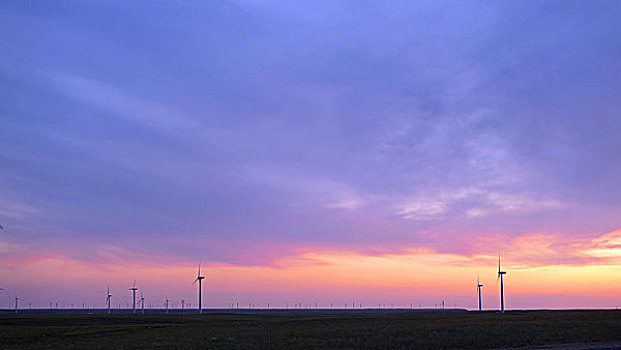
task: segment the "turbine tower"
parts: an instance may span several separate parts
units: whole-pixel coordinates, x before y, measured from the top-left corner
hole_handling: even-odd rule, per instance
[[[131,290],[133,295],[133,306],[132,311],[133,309],[133,314],[136,314],[136,292],[138,289],[136,286],[136,279],[135,279],[133,284],[131,288],[128,290]]]
[[[478,303],[479,311],[482,311],[481,291],[481,287],[484,285],[480,284],[479,277],[477,279],[477,283],[478,299]]]
[[[169,300],[167,296],[166,297],[166,314],[170,313],[169,312]]]
[[[112,295],[110,293],[110,288],[108,285],[107,294],[106,300],[108,309],[108,314],[111,314],[111,299]]]
[[[141,300],[140,298],[141,304],[141,313],[144,314],[144,299],[145,299],[142,290],[141,293]]]
[[[198,308],[199,314],[202,314],[202,280],[206,278],[205,277],[201,275],[200,269],[201,267],[201,261],[199,261],[198,272],[197,277],[194,282],[193,285],[198,281],[199,282],[198,297]]]
[[[500,295],[501,311],[504,315],[504,290],[503,277],[506,273],[506,271],[502,271],[501,268],[501,264],[500,255],[499,253],[498,268],[498,275],[497,280],[500,279]]]
[[[15,300],[15,307],[14,311],[16,315],[18,312],[18,303],[19,299],[16,295]]]

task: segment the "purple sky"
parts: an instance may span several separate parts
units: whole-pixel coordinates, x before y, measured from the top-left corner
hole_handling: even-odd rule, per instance
[[[298,1],[3,1],[0,7],[0,225],[0,264],[17,267],[55,255],[86,263],[114,263],[131,257],[143,261],[204,261],[244,266],[267,266],[304,248],[315,247],[372,255],[419,249],[466,255],[511,250],[509,241],[533,233],[553,234],[562,240],[593,239],[621,228],[621,119],[619,115],[621,96],[621,3],[613,1],[520,2]],[[538,256],[542,263],[572,261],[575,256],[560,254],[551,260]]]

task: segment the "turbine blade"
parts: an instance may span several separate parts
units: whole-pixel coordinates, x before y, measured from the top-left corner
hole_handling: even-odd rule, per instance
[[[501,262],[500,257],[500,253],[499,251],[498,262],[498,270],[499,274],[501,270]]]

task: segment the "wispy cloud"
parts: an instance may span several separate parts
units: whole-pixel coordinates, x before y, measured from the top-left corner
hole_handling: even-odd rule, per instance
[[[432,220],[442,218],[449,210],[451,205],[456,202],[479,192],[478,190],[470,188],[462,188],[451,191],[440,191],[440,193],[428,195],[414,196],[405,200],[401,203],[395,205],[395,214],[409,220]]]
[[[478,205],[466,211],[466,215],[471,218],[481,217],[494,214],[503,213],[528,213],[536,211],[559,209],[563,207],[563,203],[557,200],[539,199],[523,194],[510,194],[495,192],[486,193],[483,197],[482,205]]]
[[[197,126],[196,122],[186,116],[158,103],[138,98],[115,87],[101,81],[80,76],[63,74],[56,74],[51,80],[52,86],[58,91],[68,97],[73,98],[134,122],[152,127],[174,131],[181,129],[189,129]]]
[[[621,263],[621,230],[617,230],[599,237],[593,240],[587,245],[581,249],[581,254],[609,262]]]
[[[518,194],[506,193],[473,187],[470,188],[458,188],[451,190],[441,190],[437,193],[433,194],[426,193],[400,200],[394,206],[394,214],[408,220],[438,220],[443,218],[452,210],[457,210],[453,215],[464,215],[469,218],[476,218],[496,214],[529,213],[535,211],[563,208],[563,204],[557,200],[539,199],[522,193]]]
[[[0,199],[0,217],[4,217],[12,219],[23,219],[31,217],[40,216],[43,212],[42,210],[34,206],[27,204],[15,201],[5,200]]]
[[[295,175],[295,171],[287,171],[281,168],[257,167],[250,167],[245,170],[246,177],[250,181],[259,183],[281,189],[287,191],[291,191],[297,194],[299,199],[291,205],[299,205],[318,204],[325,208],[353,210],[361,207],[369,200],[370,194],[364,194],[352,186],[326,177],[310,177],[307,175]]]

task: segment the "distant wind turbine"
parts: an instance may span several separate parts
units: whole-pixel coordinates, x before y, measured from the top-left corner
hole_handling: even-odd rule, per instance
[[[202,314],[202,280],[206,278],[205,277],[201,275],[201,261],[199,260],[198,272],[197,277],[194,282],[193,285],[198,281],[199,285],[198,294],[198,310],[199,314]]]
[[[170,313],[169,312],[169,299],[166,295],[166,314]]]
[[[136,314],[136,292],[138,289],[136,286],[136,279],[135,279],[133,284],[131,288],[128,290],[131,290],[133,295],[133,306],[132,310],[133,314]]]
[[[505,275],[507,271],[501,271],[501,264],[500,255],[499,253],[498,268],[498,276],[497,280],[500,279],[500,295],[501,309],[501,313],[504,313],[504,308],[505,310],[504,303],[504,292],[503,275]]]
[[[108,314],[111,314],[111,299],[112,295],[110,293],[110,287],[108,286],[106,299],[108,310]]]
[[[144,300],[145,300],[142,290],[141,293],[141,300],[140,298],[141,304],[141,313],[144,314]]]
[[[479,277],[477,279],[478,301],[479,312],[480,311],[482,311],[481,291],[481,287],[484,285],[480,284]]]
[[[14,311],[16,315],[18,312],[18,303],[19,299],[16,295],[15,300],[15,307]]]

